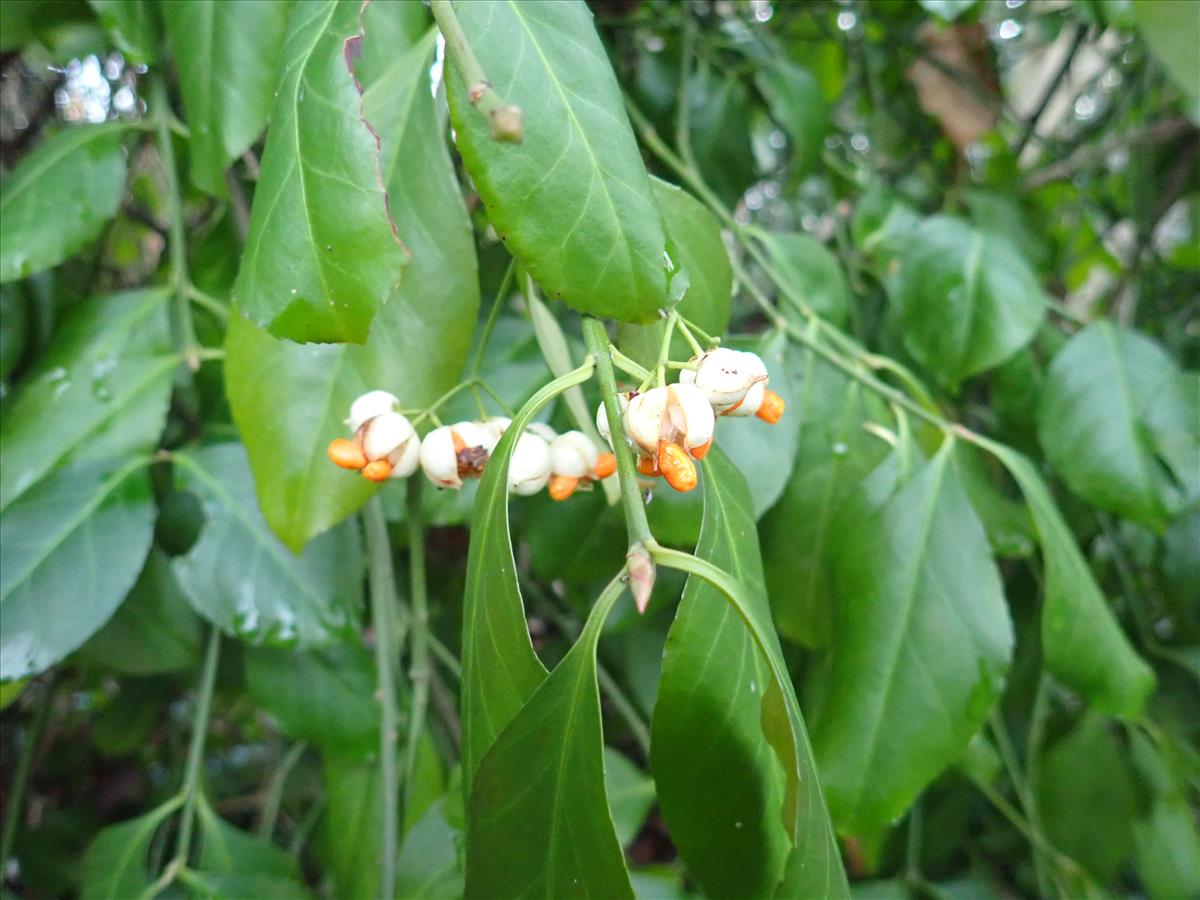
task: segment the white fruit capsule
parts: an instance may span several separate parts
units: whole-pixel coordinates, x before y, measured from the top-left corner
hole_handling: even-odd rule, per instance
[[[655,388],[633,398],[626,412],[626,426],[640,453],[646,456],[656,456],[661,443],[674,443],[688,450],[702,446],[712,439],[715,420],[711,405],[702,391],[692,384],[675,384],[662,388]]]
[[[550,448],[553,474],[575,478],[583,478],[592,474],[599,457],[599,452],[592,440],[581,431],[570,431],[556,437],[551,443]]]
[[[368,420],[384,413],[390,413],[400,404],[397,397],[389,392],[382,390],[374,390],[359,396],[351,405],[349,417],[346,421],[352,431],[356,431]]]
[[[544,423],[534,422],[527,427],[527,431],[536,435],[542,438],[548,443],[552,442],[559,434],[550,426]]]
[[[526,432],[521,435],[510,458],[508,472],[508,486],[510,492],[525,496],[535,494],[547,485],[551,472],[551,455],[549,442],[537,434]]]
[[[755,416],[762,404],[767,388],[766,381],[760,381],[751,387],[743,400],[738,406],[723,413],[723,415],[730,417],[748,417]]]
[[[458,472],[458,461],[453,432],[451,426],[442,426],[430,432],[421,443],[419,454],[420,464],[428,479],[437,486],[445,488],[462,488],[462,481]]]
[[[484,445],[489,454],[493,452],[500,439],[511,424],[511,419],[503,416],[492,416],[480,423],[480,427],[485,437],[486,441]]]
[[[667,387],[650,389],[631,398],[624,414],[625,428],[641,455],[655,456],[661,438],[668,400]]]
[[[415,434],[412,439],[406,442],[394,461],[389,458],[393,463],[393,468],[389,478],[394,479],[402,479],[411,476],[416,470],[420,464],[421,442]]]
[[[713,408],[704,392],[694,385],[675,384],[668,386],[667,421],[664,425],[663,440],[680,444],[688,451],[706,444],[712,440],[715,423]]]
[[[470,421],[459,421],[450,426],[453,435],[457,437],[461,445],[458,449],[481,447],[487,449],[490,439],[490,429],[485,428],[483,424]]]
[[[697,370],[682,370],[680,378],[682,383],[693,384],[706,395],[715,412],[722,415],[742,402],[755,384],[765,381],[767,377],[766,367],[756,354],[724,348],[718,348],[707,352],[694,361],[697,365]]]
[[[596,423],[598,431],[611,448],[612,446],[611,434],[605,406],[602,401],[597,410],[596,419]],[[629,399],[627,394],[617,394],[618,407],[622,416],[624,416],[629,404]]]
[[[362,428],[361,441],[364,454],[369,461],[386,459],[391,463],[393,454],[398,458],[402,455],[407,443],[416,440],[415,430],[406,417],[394,412],[386,412],[367,419]]]

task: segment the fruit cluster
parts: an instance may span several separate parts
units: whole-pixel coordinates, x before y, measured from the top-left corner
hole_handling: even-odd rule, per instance
[[[354,400],[346,423],[353,432],[353,438],[337,438],[329,445],[328,455],[336,465],[359,472],[373,482],[410,477],[419,466],[431,482],[441,488],[462,488],[465,479],[481,477],[488,459],[512,421],[499,416],[480,421],[464,421],[435,428],[422,439],[408,418],[395,410],[400,401],[388,391],[376,390],[367,393]],[[510,492],[529,496],[547,487],[554,500],[565,500],[581,487],[611,475],[616,468],[614,455],[599,450],[591,439],[578,430],[559,434],[545,424],[533,423],[520,436],[509,460],[508,485]]]

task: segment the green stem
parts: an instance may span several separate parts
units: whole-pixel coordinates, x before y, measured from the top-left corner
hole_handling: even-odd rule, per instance
[[[692,330],[678,313],[673,313],[673,317],[687,342],[693,351],[694,356],[699,357],[704,353],[704,349],[697,340]]]
[[[420,481],[414,479],[408,484],[406,517],[408,526],[411,588],[410,597],[412,611],[411,632],[411,659],[409,673],[412,689],[403,781],[405,796],[404,808],[407,816],[413,803],[413,779],[419,745],[429,699],[430,669],[425,540]]]
[[[631,376],[637,379],[641,382],[652,378],[652,373],[633,360],[622,353],[613,345],[611,348],[611,357],[614,367]]]
[[[221,632],[214,625],[210,631],[192,725],[192,729],[182,789],[183,802],[174,860],[168,868],[185,866],[189,855],[209,720],[219,658]]]
[[[499,142],[520,143],[523,137],[520,108],[503,102],[492,86],[473,51],[449,0],[432,0],[430,7],[436,22],[446,41],[449,57],[467,86],[468,98],[473,106],[489,119],[491,138]]]
[[[399,833],[398,823],[399,801],[396,752],[397,732],[397,710],[394,666],[397,658],[396,593],[391,551],[386,522],[380,498],[376,495],[368,503],[363,512],[369,562],[369,575],[374,629],[379,701],[381,705],[380,746],[382,827],[379,894],[386,899],[393,896]]]
[[[189,300],[198,306],[208,311],[223,322],[227,322],[230,316],[230,310],[226,304],[214,297],[202,291],[189,282],[183,288],[184,293]]]
[[[612,675],[602,664],[597,663],[597,674],[599,685],[617,712],[625,722],[645,759],[649,760],[650,748],[650,731],[640,713]]]
[[[299,741],[291,747],[271,777],[257,830],[258,836],[269,841],[275,827],[282,801],[284,790],[288,776],[307,748],[307,742]]]
[[[435,401],[414,417],[413,422],[414,427],[427,418],[433,419],[435,422],[439,422],[435,414],[443,405],[463,391],[471,389],[482,383],[478,378],[472,377],[459,383],[440,396]]]
[[[658,387],[665,387],[665,376],[666,364],[670,354],[670,345],[678,320],[677,316],[669,316],[660,344],[659,353],[654,374]]]
[[[484,381],[480,380],[478,386],[497,406],[504,414],[510,418],[515,414],[511,407]]]
[[[172,287],[179,349],[184,353],[190,369],[194,371],[199,368],[199,360],[196,356],[197,344],[187,288],[189,282],[186,258],[186,240],[179,183],[170,129],[170,107],[164,80],[159,76],[153,80],[152,98],[155,108],[156,138],[158,154],[166,183],[169,214],[168,247],[170,271],[170,283]]]
[[[501,309],[504,304],[515,271],[516,259],[511,259],[499,286],[490,309],[470,371],[470,377],[479,377],[490,340]]]
[[[0,871],[5,867],[10,856],[19,826],[33,761],[52,703],[54,692],[54,675],[51,675],[43,688],[34,712],[34,718],[25,736],[25,740],[9,790],[2,831],[0,835]]]
[[[617,397],[617,391],[610,351],[611,346],[603,322],[591,317],[583,317],[582,328],[585,343],[594,358],[598,382],[609,425],[613,449],[617,462],[617,471],[630,548],[653,542],[640,487],[638,483],[633,453],[625,433],[623,418]]]

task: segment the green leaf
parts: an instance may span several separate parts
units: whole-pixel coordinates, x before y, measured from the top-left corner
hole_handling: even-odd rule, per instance
[[[775,673],[787,672],[771,625],[748,490],[739,472],[718,448],[703,461],[704,517],[697,554],[735,577],[742,593],[730,599],[700,578],[690,577],[664,652],[662,677],[652,723],[651,757],[660,808],[683,861],[709,895],[749,897],[778,896],[846,896],[846,882],[789,678],[782,687]]]
[[[1148,338],[1108,322],[1096,322],[1074,335],[1054,358],[1048,370],[1039,411],[1039,438],[1049,460],[1070,488],[1089,503],[1151,527],[1164,527],[1168,509],[1178,501],[1167,471],[1159,461],[1160,449],[1156,433],[1182,432],[1184,451],[1189,440],[1195,447],[1200,423],[1187,421],[1189,400],[1176,401],[1172,395],[1188,389],[1178,380],[1178,370],[1162,348]],[[1180,480],[1193,480],[1197,477],[1185,467],[1177,473]]]
[[[201,632],[200,623],[172,574],[168,558],[161,551],[151,550],[138,581],[107,624],[89,639],[79,652],[85,659],[118,672],[134,675],[147,675],[191,669],[200,661]]]
[[[429,31],[430,19],[426,5],[405,0],[373,0],[364,10],[362,16],[364,36],[360,56],[355,65],[355,75],[364,86],[369,88],[382,74],[396,62],[398,51],[413,46]]]
[[[1045,573],[1045,598],[1042,612],[1041,643],[1045,662],[1050,672],[1082,696],[1098,711],[1136,719],[1155,686],[1155,674],[1134,650],[1112,614],[1072,534],[1041,477],[1029,459],[1005,446],[989,443],[985,447],[1001,461],[1020,486],[1031,511],[1041,543]]]
[[[690,107],[689,130],[692,148],[705,182],[729,207],[736,205],[745,191],[755,181],[755,162],[750,138],[751,126],[749,112],[753,106],[749,94],[740,77],[733,72],[722,75],[703,64],[688,80],[687,99]]]
[[[962,755],[1000,693],[1012,653],[1013,635],[999,574],[982,527],[971,506],[953,464],[954,444],[949,441],[880,507],[847,516],[841,523],[834,573],[834,621],[830,651],[810,707],[814,746],[832,814],[840,829],[852,834],[877,830],[896,820],[936,775]]]
[[[178,486],[197,494],[203,506],[206,522],[199,539],[186,555],[173,559],[174,573],[196,611],[226,632],[256,643],[314,646],[331,643],[356,629],[361,615],[363,559],[359,532],[352,522],[334,528],[312,541],[297,558],[271,534],[253,498],[251,477],[244,450],[238,444],[224,444],[174,454]]]
[[[0,509],[6,509],[60,464],[92,459],[128,458],[129,454],[150,451],[158,442],[167,412],[173,373],[179,358],[167,352],[166,293],[159,291],[134,291],[79,304],[56,332],[54,344],[35,375],[20,387],[0,423],[0,450],[5,464],[0,469]]]
[[[628,847],[636,837],[655,801],[655,787],[653,778],[640,770],[626,757],[607,746],[604,750],[604,774],[607,798],[618,840],[622,847]]]
[[[146,557],[153,535],[154,509],[144,459],[137,459],[114,471],[108,463],[90,463],[70,467],[41,483],[4,511],[0,547],[0,680],[16,679],[41,672],[77,648],[106,622],[134,583]]]
[[[792,153],[797,175],[804,176],[812,172],[820,161],[827,124],[827,112],[820,85],[808,70],[781,57],[759,70],[755,78],[756,84],[766,100],[772,117],[787,134],[792,143]]]
[[[127,900],[132,897],[139,897],[151,885],[148,869],[148,856],[151,842],[157,830],[182,803],[182,797],[176,797],[166,803],[139,817],[102,829],[91,842],[83,858],[80,896],[86,900]]]
[[[471,790],[467,821],[466,896],[487,896],[632,898],[633,894],[605,794],[602,720],[596,676],[596,647],[605,619],[624,590],[620,582],[613,582],[596,603],[577,642],[504,729],[481,762]]]
[[[539,408],[527,403],[518,413],[490,457],[477,492],[469,547],[463,608],[462,677],[461,699],[463,732],[462,755],[464,796],[472,797],[471,786],[484,755],[548,675],[532,646],[518,582],[509,528],[507,477],[510,456],[521,432],[533,418]]]
[[[326,872],[331,873],[335,896],[351,898],[376,897],[379,880],[379,858],[382,844],[381,835],[382,812],[380,767],[375,763],[324,753],[323,758],[323,778],[325,803],[317,849]]]
[[[1135,811],[1135,791],[1127,757],[1108,730],[1106,720],[1092,712],[1086,714],[1071,733],[1054,745],[1043,749],[1042,758],[1036,768],[1033,787],[1046,836],[1052,844],[1085,867],[1103,883],[1109,882],[1117,873],[1131,849],[1131,825]]]
[[[230,898],[249,897],[267,899],[307,896],[296,859],[281,849],[232,826],[217,816],[202,796],[197,807],[201,846],[197,873],[207,884],[216,888],[216,895]]]
[[[92,242],[118,210],[123,194],[126,169],[125,154],[121,144],[126,128],[123,123],[66,127],[25,157],[5,179],[0,190],[0,218],[5,222],[0,237],[0,283],[23,278],[57,265]]]
[[[241,265],[233,294],[241,311],[277,337],[304,342],[364,342],[376,313],[398,284],[408,257],[390,218],[378,164],[379,144],[362,114],[362,101],[345,53],[358,39],[360,4],[349,0],[296,4],[280,58],[280,76]]]
[[[1200,105],[1200,55],[1196,54],[1195,37],[1200,30],[1200,8],[1191,3],[1168,3],[1133,0],[1133,13],[1143,37],[1155,58],[1160,62],[1172,80],[1191,102],[1193,120]]]
[[[363,102],[383,137],[383,172],[391,197],[391,210],[414,255],[401,286],[375,318],[366,346],[303,346],[276,339],[239,316],[231,320],[226,345],[226,383],[233,415],[250,455],[260,504],[273,531],[293,550],[360,508],[374,490],[368,481],[331,465],[324,453],[331,439],[348,434],[344,422],[354,397],[377,387],[395,392],[406,407],[425,407],[455,384],[468,351],[479,302],[474,239],[427,83],[433,34],[399,54],[366,93]]]
[[[834,254],[813,238],[799,233],[770,233],[764,240],[769,256],[778,272],[794,293],[798,295],[820,316],[839,326],[845,322],[849,308],[849,293],[841,266]],[[785,306],[789,317],[798,318],[789,306]]]
[[[305,652],[272,648],[252,648],[245,654],[245,671],[248,690],[257,704],[277,719],[285,732],[295,739],[303,739],[340,753],[365,755],[378,748],[379,706],[375,698],[376,678],[370,653],[358,642]]]
[[[448,796],[436,800],[405,835],[397,862],[395,896],[413,900],[441,900],[441,898],[462,896],[464,878],[457,850],[461,842],[461,832],[450,824],[447,814],[447,806],[454,801]]]
[[[470,104],[467,85],[455,66],[446,65],[446,84],[458,149],[486,207],[488,217],[501,239],[548,295],[586,313],[633,322],[651,322],[669,302],[666,242],[662,222],[634,136],[625,114],[621,91],[583,0],[549,4],[514,3],[509,0],[476,0],[455,5],[460,23],[500,100],[520,107],[523,115],[523,143],[501,143],[491,139],[489,119]],[[447,46],[453,63],[456,46]]]
[[[787,409],[784,419],[772,426],[754,417],[730,417],[722,419],[717,430],[717,443],[744,475],[749,486],[755,516],[760,519],[779,499],[789,482],[801,435],[800,408],[802,395],[801,377],[804,358],[801,350],[790,344],[785,333],[777,331],[751,343],[736,340],[727,342],[725,346],[757,352],[766,364],[770,375],[770,387],[784,399]]]
[[[688,288],[676,308],[680,314],[712,335],[722,335],[728,326],[732,299],[733,273],[718,221],[708,209],[685,190],[653,177],[651,182],[655,199],[662,214],[667,235],[676,258],[689,278]]]
[[[904,245],[890,291],[896,309],[906,348],[927,370],[952,387],[967,377],[997,366],[1031,340],[1044,315],[1044,294],[1031,268],[1008,240],[990,232],[978,231],[960,220],[936,215],[917,226]]]
[[[119,684],[119,692],[107,701],[93,721],[92,739],[97,749],[104,755],[112,757],[124,757],[135,753],[144,746],[171,700],[173,691],[170,681],[158,678],[124,678]]]
[[[799,401],[788,408],[788,416],[794,411],[799,431],[799,443],[791,476],[777,505],[761,520],[760,529],[767,588],[779,632],[789,639],[813,648],[828,643],[835,604],[831,583],[838,514],[852,490],[886,454],[886,444],[864,432],[861,426],[869,417],[867,403],[858,384],[808,351],[804,351],[804,370]]]
[[[144,64],[154,62],[157,56],[160,28],[154,4],[147,0],[87,0],[113,42],[131,62]],[[170,2],[163,7],[171,7]]]
[[[1142,812],[1133,823],[1133,856],[1138,873],[1152,900],[1169,900],[1200,895],[1200,837],[1188,797],[1186,770],[1175,757],[1169,758],[1139,732],[1130,731],[1132,758],[1143,779],[1152,792],[1149,810]]]
[[[166,2],[161,6],[175,61],[190,135],[188,143],[191,181],[204,191],[222,197],[228,193],[223,175],[230,162],[240,156],[261,134],[271,110],[279,54],[287,30],[288,6],[281,0],[199,0],[185,3]]]

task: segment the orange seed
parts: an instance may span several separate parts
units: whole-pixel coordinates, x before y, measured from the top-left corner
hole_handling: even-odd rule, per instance
[[[668,483],[677,491],[686,492],[695,488],[698,482],[697,471],[694,463],[685,450],[677,444],[664,442],[659,445],[657,464],[660,470]]]
[[[691,449],[690,453],[693,458],[699,460],[703,459],[707,454],[711,448],[713,441],[711,437],[707,442],[697,447]]]
[[[384,459],[378,459],[369,463],[361,470],[361,474],[369,480],[378,483],[387,480],[391,474],[393,466]]]
[[[611,475],[616,469],[616,462],[614,454],[606,452],[599,454],[598,458],[593,470],[593,474],[596,479],[602,479]]]
[[[756,415],[764,421],[770,424],[776,424],[783,416],[786,404],[783,398],[777,393],[767,388],[764,393],[763,399]]]
[[[328,457],[339,467],[356,470],[362,469],[368,462],[360,445],[354,441],[343,438],[337,438],[330,443],[327,450]]]
[[[551,498],[556,501],[562,501],[567,499],[572,496],[579,484],[580,479],[568,476],[558,475],[552,475],[549,481],[548,491]]]
[[[656,460],[652,457],[638,456],[637,470],[641,475],[654,477],[660,474]]]

